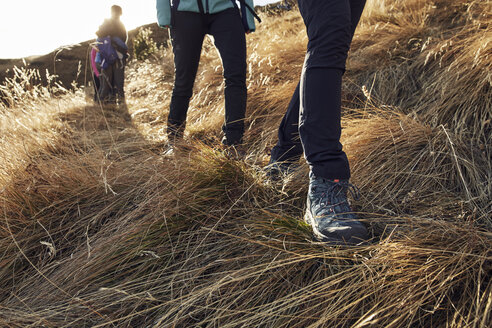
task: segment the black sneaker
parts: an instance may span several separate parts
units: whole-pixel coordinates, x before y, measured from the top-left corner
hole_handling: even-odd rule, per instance
[[[305,221],[312,226],[314,234],[317,240],[325,242],[332,242],[338,244],[357,244],[368,240],[368,233],[366,227],[360,222],[351,208],[347,198],[347,192],[350,191],[354,196],[358,196],[358,190],[346,180],[331,180],[315,177],[311,172],[309,189],[307,199],[307,207],[305,215]]]

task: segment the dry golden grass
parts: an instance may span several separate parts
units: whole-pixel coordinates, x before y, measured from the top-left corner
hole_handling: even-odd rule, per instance
[[[367,84],[373,97],[386,104],[397,105],[405,112],[418,114],[418,119],[426,124],[434,126],[444,125],[465,138],[471,138],[479,144],[490,143],[492,112],[492,105],[490,94],[492,63],[490,55],[492,50],[492,1],[432,1],[410,0],[412,1],[393,1],[384,6],[380,1],[378,5],[369,5],[369,9],[373,8],[375,15],[365,17],[354,40],[354,54],[350,63],[349,78],[359,84]],[[475,85],[470,91],[465,85]]]
[[[490,128],[492,90],[490,78],[490,1],[405,1],[370,1],[354,42],[344,83],[344,144],[352,165],[353,177],[363,196],[353,203],[374,236],[370,243],[356,247],[333,247],[312,241],[310,227],[301,221],[307,184],[307,166],[280,184],[269,184],[261,170],[276,139],[276,129],[298,80],[307,39],[297,10],[277,16],[266,13],[257,33],[248,36],[249,94],[246,142],[248,156],[245,162],[230,160],[218,146],[223,115],[221,64],[210,40],[206,43],[188,119],[185,149],[173,160],[162,158],[167,113],[173,81],[172,52],[164,48],[158,61],[132,62],[127,71],[127,108],[111,109],[88,103],[80,90],[55,98],[49,91],[24,97],[26,78],[10,83],[9,107],[2,106],[0,146],[0,327],[490,327],[492,320],[492,200],[492,155]]]

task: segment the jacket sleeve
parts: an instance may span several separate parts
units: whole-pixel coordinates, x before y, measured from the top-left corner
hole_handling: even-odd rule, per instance
[[[255,23],[255,19],[250,10],[246,9],[246,14],[247,22],[249,29],[250,32],[254,32],[256,29]],[[249,5],[250,8],[254,10],[254,5],[253,0],[248,0],[244,1]]]
[[[170,0],[156,0],[157,18],[157,22],[160,27],[164,27],[172,25],[171,24],[171,7]]]

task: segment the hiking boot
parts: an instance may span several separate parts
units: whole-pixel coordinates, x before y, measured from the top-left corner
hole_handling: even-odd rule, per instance
[[[176,157],[180,143],[182,144],[182,139],[178,137],[172,136],[168,136],[168,142],[164,149],[162,153],[162,156],[167,159],[172,159]]]
[[[174,145],[170,143],[169,142],[166,146],[166,147],[162,153],[162,156],[166,158],[173,158],[175,157],[176,149]]]
[[[184,129],[184,123],[179,126],[175,126],[168,121],[167,136],[168,141],[163,153],[162,151],[162,156],[166,158],[174,158],[180,146],[184,145],[183,135]]]
[[[347,198],[347,193],[349,190],[354,197],[358,197],[358,189],[346,180],[332,180],[315,177],[311,172],[309,189],[307,199],[307,207],[305,215],[305,221],[312,226],[314,234],[317,240],[325,242],[332,242],[336,244],[356,244],[368,240],[368,232],[364,225],[359,221],[351,208]]]
[[[226,156],[230,159],[235,160],[243,160],[245,159],[247,154],[245,150],[243,145],[239,144],[235,144],[237,145],[224,145],[224,152]]]
[[[107,96],[109,97],[101,98],[101,102],[103,106],[116,106],[117,104],[116,98],[113,96]]]
[[[281,180],[298,169],[298,166],[292,162],[284,161],[283,162],[277,161],[271,158],[269,164],[263,168],[268,178],[273,181],[279,181]]]

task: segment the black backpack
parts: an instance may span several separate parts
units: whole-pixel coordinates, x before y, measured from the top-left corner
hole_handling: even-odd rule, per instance
[[[240,9],[238,6],[236,0],[231,0],[233,3],[235,8],[237,8],[241,13],[242,21],[245,31],[249,31],[249,27],[247,19],[247,11],[248,11],[252,14],[254,18],[258,20],[259,23],[261,23],[261,19],[260,18],[256,13],[254,9],[248,4],[247,4],[245,0],[237,0],[240,4]],[[199,1],[201,0],[196,0]]]

